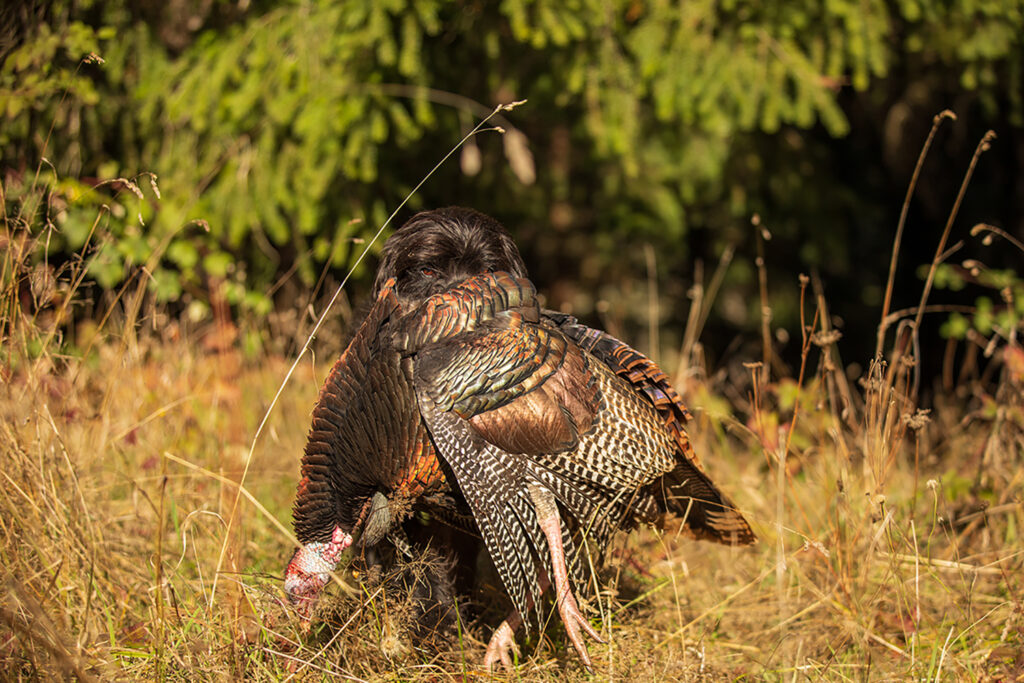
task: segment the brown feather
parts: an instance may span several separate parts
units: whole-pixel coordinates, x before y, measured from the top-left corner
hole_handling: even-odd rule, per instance
[[[600,402],[593,378],[588,369],[582,352],[574,345],[568,345],[566,353],[558,370],[549,376],[540,387],[504,405],[475,415],[469,420],[475,431],[483,438],[507,452],[525,454],[558,453],[575,447],[581,435],[587,433],[593,424]]]

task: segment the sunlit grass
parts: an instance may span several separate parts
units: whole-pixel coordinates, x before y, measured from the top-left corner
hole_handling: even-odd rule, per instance
[[[239,359],[197,352],[194,344],[155,344],[134,360],[112,355],[90,369],[76,359],[39,370],[39,359],[12,373],[4,387],[0,433],[4,462],[0,507],[4,590],[0,650],[5,670],[21,677],[64,675],[151,678],[286,677],[292,658],[309,662],[306,675],[404,679],[455,677],[478,666],[489,626],[472,622],[440,655],[408,648],[392,660],[380,653],[387,609],[371,588],[335,592],[322,611],[327,622],[304,634],[280,601],[280,573],[291,549],[288,540],[245,499],[222,594],[209,606],[209,591],[235,489],[222,481],[236,477],[260,402],[273,393],[286,364],[278,358]],[[608,645],[590,645],[599,676],[780,678],[826,675],[829,679],[977,678],[1013,670],[1021,645],[1020,570],[1024,560],[1020,473],[1004,472],[1003,483],[979,491],[973,482],[986,432],[978,428],[948,439],[961,417],[953,407],[940,410],[924,428],[939,448],[929,450],[915,475],[911,443],[899,449],[882,482],[869,489],[859,448],[846,455],[836,445],[834,419],[814,382],[805,387],[808,405],[781,478],[755,432],[732,416],[699,409],[702,392],[690,387],[698,412],[691,431],[711,473],[744,509],[762,540],[755,548],[734,549],[675,538],[674,530],[639,532],[616,543],[601,600]],[[286,526],[315,383],[307,371],[285,393],[251,466],[247,490]],[[535,635],[524,648],[519,675],[530,681],[583,676],[556,628],[539,643]]]
[[[298,364],[253,450],[235,525],[228,525],[252,438],[292,361],[235,343],[229,320],[186,331],[155,309],[144,310],[145,282],[127,285],[98,319],[78,320],[73,315],[87,256],[53,271],[51,286],[31,288],[40,276],[31,245],[33,226],[8,219],[4,224],[0,414],[0,573],[0,668],[9,679],[66,677],[139,680],[306,679],[441,680],[483,677],[479,667],[490,628],[495,594],[462,596],[459,625],[440,649],[420,647],[403,631],[401,595],[346,571],[330,590],[312,629],[305,632],[283,600],[280,574],[291,552],[290,509],[310,412],[331,356]],[[590,645],[598,680],[803,680],[1011,679],[1024,673],[1024,616],[1022,599],[1024,462],[1023,371],[1006,362],[986,378],[964,378],[963,399],[939,395],[931,414],[919,412],[912,391],[914,365],[903,355],[878,360],[860,377],[849,377],[832,351],[842,340],[822,323],[829,317],[805,280],[791,284],[805,294],[802,362],[794,378],[768,374],[763,357],[751,358],[745,372],[711,380],[692,353],[702,322],[692,327],[677,381],[695,414],[690,429],[696,451],[713,477],[743,510],[762,542],[741,550],[686,540],[673,525],[617,538],[593,612],[609,642]],[[585,680],[557,624],[525,641],[515,676],[527,680]],[[223,548],[227,548],[215,598],[210,595]],[[1016,359],[1020,346],[1009,342],[1001,348]],[[705,318],[705,301],[694,307]]]

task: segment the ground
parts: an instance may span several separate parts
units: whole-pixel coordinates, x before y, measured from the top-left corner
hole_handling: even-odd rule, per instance
[[[306,355],[274,402],[293,358],[218,339],[216,327],[184,332],[169,325],[147,332],[98,335],[69,355],[24,320],[12,326],[0,397],[2,597],[0,601],[0,667],[10,679],[65,677],[146,680],[286,679],[435,680],[487,678],[479,667],[492,622],[461,618],[445,642],[420,644],[407,634],[400,601],[364,573],[342,571],[308,632],[283,602],[281,572],[291,553],[290,512],[310,412],[331,360]],[[747,385],[708,380],[701,368],[690,368],[675,379],[696,416],[688,427],[706,468],[749,518],[761,542],[751,548],[734,548],[683,539],[672,522],[664,532],[648,529],[617,539],[590,612],[608,644],[590,643],[596,674],[588,679],[555,620],[523,641],[514,680],[1024,680],[1022,444],[1020,348],[1009,344],[988,394],[966,384],[938,397],[927,414],[906,398],[910,364],[896,359],[855,382],[823,360],[836,340],[819,338],[807,347],[801,379],[767,377],[759,363],[749,363]]]

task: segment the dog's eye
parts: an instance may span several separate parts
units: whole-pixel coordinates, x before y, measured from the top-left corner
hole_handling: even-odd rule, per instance
[[[420,273],[424,276],[433,279],[438,277],[439,275],[438,271],[432,268],[428,267],[420,267]]]

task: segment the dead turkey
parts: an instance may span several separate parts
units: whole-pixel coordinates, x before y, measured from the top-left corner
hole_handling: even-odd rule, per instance
[[[614,531],[660,523],[668,513],[676,513],[695,537],[731,544],[750,544],[756,540],[748,524],[699,467],[685,429],[687,410],[663,373],[651,360],[606,333],[583,326],[569,316],[541,309],[515,244],[497,221],[470,209],[451,208],[417,214],[387,241],[375,283],[373,305],[329,375],[315,407],[294,508],[295,533],[301,543],[286,570],[285,590],[305,615],[349,545],[371,547],[390,537],[400,544],[399,525],[417,510],[479,534],[516,609],[491,637],[484,662],[508,664],[515,633],[550,584],[568,634],[586,667],[591,664],[581,633],[600,639],[576,602]]]

